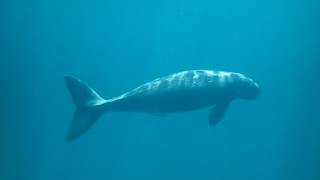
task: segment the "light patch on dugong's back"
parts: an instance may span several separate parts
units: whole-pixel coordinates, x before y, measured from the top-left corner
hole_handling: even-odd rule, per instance
[[[184,71],[180,72],[160,78],[158,78],[152,81],[142,85],[133,90],[127,94],[125,95],[128,96],[141,93],[149,93],[158,92],[164,90],[169,90],[181,88],[185,88],[204,87],[208,86],[209,84],[213,84],[218,87],[222,87],[226,85],[226,83],[232,81],[231,76],[231,72],[218,71],[204,70],[192,70],[188,71]]]
[[[203,70],[197,71],[196,69],[196,73],[205,74],[199,77],[202,78],[202,82],[216,85],[216,86],[221,87],[225,86],[226,84],[231,82],[232,80],[232,74],[231,72],[219,71]],[[195,76],[194,78],[200,78],[196,76]]]
[[[217,83],[221,86],[225,86],[226,84],[231,82],[232,80],[232,74],[233,73],[229,72],[220,71],[215,73],[217,73],[219,83]]]

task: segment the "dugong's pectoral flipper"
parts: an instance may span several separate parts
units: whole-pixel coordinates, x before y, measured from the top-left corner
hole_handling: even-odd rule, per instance
[[[212,108],[209,113],[208,118],[210,126],[215,126],[223,117],[230,103],[230,102],[226,101],[228,102],[225,102],[217,104],[213,107]]]

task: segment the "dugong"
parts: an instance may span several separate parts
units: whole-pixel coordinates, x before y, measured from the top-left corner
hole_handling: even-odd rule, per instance
[[[256,82],[240,73],[220,71],[204,70],[190,70],[176,73],[170,75],[155,79],[121,95],[110,99],[104,99],[94,90],[79,80],[71,76],[65,76],[66,83],[76,107],[74,115],[66,140],[72,140],[79,136],[92,126],[97,119],[105,112],[111,111],[124,112],[142,112],[157,115],[164,115],[172,113],[191,111],[207,107],[212,107],[208,115],[209,125],[214,126],[222,119],[229,105],[233,100],[237,99],[254,100],[260,95],[260,87]]]

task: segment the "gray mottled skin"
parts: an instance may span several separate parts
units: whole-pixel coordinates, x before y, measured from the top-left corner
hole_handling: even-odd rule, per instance
[[[142,85],[118,97],[106,101],[103,106],[106,110],[110,111],[148,112],[146,113],[170,113],[188,111],[194,110],[214,105],[228,101],[229,102],[237,98],[249,99],[253,99],[259,95],[259,88],[257,84],[250,79],[239,73],[217,71],[201,70],[191,70],[177,73],[160,78],[158,78],[152,81]]]

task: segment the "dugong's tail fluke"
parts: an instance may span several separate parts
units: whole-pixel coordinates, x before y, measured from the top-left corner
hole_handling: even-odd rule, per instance
[[[99,107],[102,104],[106,101],[98,95],[95,91],[83,83],[79,80],[70,76],[65,76],[65,79],[69,90],[73,100],[76,106],[76,110],[74,114],[73,118],[66,140],[73,140],[84,132],[94,124],[94,123],[102,113]]]

